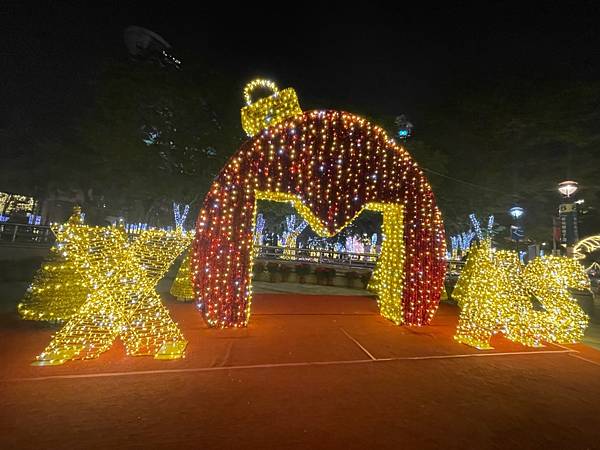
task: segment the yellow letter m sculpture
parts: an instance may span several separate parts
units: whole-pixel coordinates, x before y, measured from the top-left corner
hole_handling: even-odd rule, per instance
[[[467,262],[453,293],[461,309],[455,340],[480,349],[491,349],[490,338],[500,331],[510,340],[532,347],[541,346],[542,342],[570,344],[581,341],[589,319],[570,293],[568,289],[589,290],[590,281],[578,260],[552,256],[535,258],[525,266],[520,262],[516,252],[504,251],[492,252],[488,240],[471,249]],[[541,307],[534,308],[533,297]]]

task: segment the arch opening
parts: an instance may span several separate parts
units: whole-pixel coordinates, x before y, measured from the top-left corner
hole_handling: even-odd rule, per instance
[[[366,204],[346,223],[332,232],[326,226],[296,195],[278,192],[256,191],[254,201],[265,200],[292,204],[295,209],[317,235],[321,237],[334,237],[356,220],[361,213],[366,210],[380,212],[383,218],[382,229],[383,240],[380,254],[368,287],[376,293],[381,315],[397,324],[401,324],[403,320],[402,299],[404,258],[403,223],[403,206],[399,204],[391,204],[373,202]],[[251,274],[256,255],[253,249],[249,270]],[[256,216],[258,208],[255,203],[253,225],[254,229],[256,225]],[[251,295],[249,295],[248,306],[248,316],[250,315]],[[250,294],[252,288],[250,283]]]

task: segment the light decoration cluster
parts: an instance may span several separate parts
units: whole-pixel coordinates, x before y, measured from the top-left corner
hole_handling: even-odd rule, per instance
[[[277,125],[287,118],[296,115],[302,114],[296,93],[293,88],[289,88],[279,91],[276,85],[273,81],[262,79],[256,79],[246,85],[243,92],[246,105],[241,111],[241,119],[243,128],[249,136],[254,136],[266,127]],[[274,93],[268,97],[259,99],[253,103],[251,95],[253,91],[258,88],[269,89]]]
[[[458,302],[461,311],[455,339],[465,344],[481,349],[491,349],[490,340],[494,334],[501,333],[510,340],[532,347],[541,346],[542,342],[573,343],[581,341],[588,322],[588,317],[569,293],[569,288],[582,290],[589,289],[590,283],[582,266],[574,259],[552,256],[535,258],[527,265],[522,264],[515,251],[492,251],[489,239],[471,248],[465,267],[452,294]],[[531,297],[536,298],[544,310],[535,309]]]
[[[95,358],[108,349],[118,336],[123,341],[128,355],[153,355],[158,359],[172,359],[182,357],[187,343],[155,291],[155,286],[164,275],[174,260],[190,243],[192,235],[181,230],[171,232],[155,229],[141,231],[131,242],[123,226],[93,227],[70,221],[56,229],[57,241],[62,244],[62,254],[73,266],[89,288],[84,303],[54,337],[48,346],[37,358],[36,365],[57,365],[70,360]]]
[[[360,236],[355,235],[351,235],[346,237],[345,248],[346,251],[352,253],[365,253],[365,246]]]
[[[309,223],[304,219],[300,224],[296,225],[296,215],[291,215],[286,217],[286,231],[284,231],[281,241],[281,244],[284,248],[283,259],[291,260],[295,259],[295,250],[297,246],[297,239],[298,237],[306,227]]]
[[[37,207],[37,201],[32,197],[23,195],[6,193],[7,192],[0,192],[0,214],[7,216],[17,212],[28,213],[33,214]]]
[[[596,235],[594,236],[590,236],[586,238],[579,241],[574,247],[573,252],[574,250],[573,257],[582,262],[588,256],[594,252],[600,250],[600,235]],[[594,267],[594,261],[587,268],[586,266],[586,271],[591,271]],[[595,264],[598,265],[597,261]]]
[[[174,220],[176,228],[184,228],[185,221],[187,217],[189,212],[190,207],[189,203],[184,205],[183,211],[181,211],[181,206],[179,203],[173,202],[173,206]]]
[[[254,245],[261,246],[263,245],[264,239],[264,234],[263,234],[265,226],[266,226],[266,222],[262,213],[260,213],[259,215],[258,213],[256,220],[256,224],[254,238]]]
[[[474,238],[476,237],[476,233],[470,230],[466,232],[451,236],[451,247],[453,256],[458,256],[459,251],[463,253],[468,251]]]
[[[177,298],[178,301],[192,301],[194,298],[194,294],[191,273],[190,253],[187,252],[182,262],[175,278],[171,286],[170,291],[171,295]]]
[[[429,323],[438,306],[446,268],[443,222],[430,186],[423,173],[409,155],[379,127],[371,124],[365,119],[349,113],[330,111],[310,111],[295,115],[265,129],[260,130],[236,152],[212,184],[197,220],[192,259],[192,269],[196,297],[209,325],[215,327],[246,327],[250,314],[252,292],[251,277],[254,256],[252,243],[256,223],[256,202],[260,199],[291,202],[317,235],[333,236],[351,223],[362,210],[373,208],[384,213],[384,223],[395,220],[403,233],[389,224],[384,247],[376,269],[377,277],[373,284],[378,294],[382,311],[396,322],[411,325],[424,325]]]
[[[381,212],[383,216],[382,231],[382,241],[381,254],[368,285],[368,289],[378,292],[378,301],[381,315],[399,325],[404,322],[405,313],[402,301],[398,301],[397,294],[403,290],[405,272],[404,239],[403,241],[404,228],[403,209],[402,205],[394,204],[368,203],[367,209]],[[408,276],[415,277],[410,281],[414,281],[422,277],[422,271],[415,274],[410,272]],[[427,324],[433,317],[436,309],[430,309],[430,316],[423,319]],[[410,316],[415,313],[415,304],[408,304]]]
[[[48,256],[36,274],[32,283],[27,290],[17,309],[22,319],[58,323],[63,323],[72,317],[85,302],[91,287],[86,277],[82,275],[81,271],[76,262],[71,259],[66,258],[67,254],[64,250],[65,244],[57,240],[52,247]],[[75,212],[69,220],[69,224],[74,227],[83,223],[80,211],[77,207]],[[56,227],[52,231],[57,232]]]

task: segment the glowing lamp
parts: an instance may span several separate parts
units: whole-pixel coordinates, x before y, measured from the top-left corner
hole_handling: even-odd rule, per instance
[[[525,212],[523,208],[518,206],[514,206],[508,210],[509,214],[513,217],[513,219],[517,220],[523,216]]]
[[[574,181],[564,181],[558,184],[558,189],[561,194],[565,197],[568,198],[575,193],[578,189],[578,183]]]

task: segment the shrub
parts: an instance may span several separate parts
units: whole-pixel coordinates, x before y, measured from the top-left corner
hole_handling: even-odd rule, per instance
[[[253,266],[253,273],[256,275],[261,274],[265,269],[265,264],[262,262],[255,262]]]
[[[336,270],[333,268],[327,268],[326,270],[326,274],[327,284],[329,285],[333,285],[333,281],[335,278],[336,274]]]
[[[370,272],[365,272],[360,275],[360,279],[363,285],[363,288],[367,288],[367,287],[372,275]]]
[[[288,265],[282,264],[279,269],[279,273],[280,271],[282,281],[286,282],[289,278],[290,273],[292,272],[292,268]]]
[[[279,263],[274,262],[271,262],[267,263],[266,268],[270,275],[270,282],[275,282],[276,280],[277,275],[280,271],[280,267]]]
[[[354,284],[354,279],[355,281],[358,277],[359,279],[359,274],[357,272],[353,271],[349,271],[345,274],[348,286],[352,288]]]
[[[305,263],[303,263],[295,266],[295,271],[298,277],[299,282],[301,283],[305,283],[306,281],[306,277],[310,272],[310,265]]]
[[[319,284],[323,284],[326,282],[328,269],[324,267],[317,267],[314,272],[316,276],[318,285]]]

